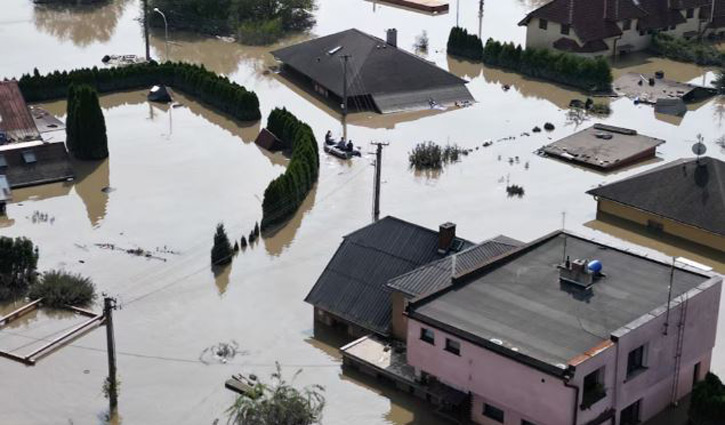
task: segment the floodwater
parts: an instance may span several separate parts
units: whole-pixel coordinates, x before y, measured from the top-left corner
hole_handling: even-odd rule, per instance
[[[92,277],[100,290],[118,297],[123,308],[116,312],[116,340],[121,387],[118,423],[207,424],[223,416],[233,397],[222,384],[233,373],[269,374],[278,360],[289,377],[301,367],[297,384],[319,383],[327,388],[326,424],[431,424],[440,422],[423,403],[354,375],[342,375],[337,347],[340,339],[313,330],[311,307],[302,301],[345,234],[371,222],[372,171],[370,154],[348,163],[323,155],[320,180],[297,214],[284,228],[241,252],[230,267],[212,272],[208,263],[215,223],[224,222],[234,239],[248,234],[261,215],[261,197],[266,184],[285,169],[286,158],[259,150],[253,141],[261,125],[234,122],[177,93],[178,109],[148,104],[140,91],[103,96],[111,158],[100,163],[80,164],[76,181],[19,190],[0,224],[0,235],[29,237],[41,247],[40,269],[63,268]],[[169,58],[198,62],[258,92],[264,116],[275,106],[285,106],[312,126],[320,141],[327,130],[342,131],[339,115],[318,99],[267,70],[275,64],[268,50],[353,26],[382,37],[386,28],[397,27],[400,46],[411,50],[416,36],[426,29],[431,42],[427,59],[470,81],[469,88],[478,102],[470,108],[383,116],[362,112],[347,117],[347,133],[368,154],[370,141],[390,141],[383,158],[382,212],[433,228],[446,221],[457,222],[459,235],[476,242],[502,233],[526,241],[562,227],[606,241],[642,243],[667,255],[684,255],[725,271],[725,262],[609,225],[595,220],[595,202],[584,193],[587,189],[690,154],[691,143],[700,132],[708,142],[709,154],[722,159],[725,151],[711,141],[722,135],[725,105],[720,97],[693,107],[681,121],[655,116],[652,108],[621,99],[610,102],[614,113],[603,122],[637,129],[642,133],[667,140],[655,161],[607,175],[536,156],[534,149],[597,121],[569,120],[565,108],[576,91],[446,57],[444,50],[448,32],[456,21],[455,1],[449,14],[430,16],[365,0],[318,0],[317,24],[310,35],[293,36],[275,46],[255,48],[187,34],[170,33]],[[4,0],[0,22],[0,78],[18,76],[37,67],[41,72],[99,65],[104,54],[143,54],[137,0],[113,0],[110,5],[80,9],[50,9],[34,6],[30,0]],[[97,329],[31,367],[0,360],[0,424],[103,423],[108,405],[100,390],[107,371],[104,332]],[[480,26],[483,37],[522,42],[526,33],[515,24],[540,1],[489,0]],[[408,167],[407,154],[418,141],[452,142],[475,151],[436,174],[414,173]],[[50,337],[75,319],[41,314],[29,317],[9,331],[0,331],[0,347],[12,348]],[[670,78],[707,83],[714,77],[710,70],[636,55],[615,65],[615,72],[664,70]],[[226,363],[211,361],[202,354],[214,344],[236,342],[239,353]],[[471,31],[479,31],[478,2],[461,2],[460,23]],[[716,345],[713,369],[725,375],[725,330]],[[165,55],[163,32],[153,31],[152,52],[157,58]],[[525,187],[523,198],[507,198],[506,182]],[[43,106],[63,119],[65,102],[53,102]],[[533,134],[531,128],[553,122],[555,131]],[[152,258],[137,257],[124,251],[137,248],[151,252]],[[721,308],[721,329],[725,329],[725,310]],[[480,147],[486,139],[496,142],[488,148]]]

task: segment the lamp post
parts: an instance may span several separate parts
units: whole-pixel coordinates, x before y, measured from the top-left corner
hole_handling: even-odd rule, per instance
[[[169,61],[168,39],[168,23],[165,14],[158,8],[154,8],[154,12],[155,12],[161,15],[164,21],[165,25],[165,46],[166,60]]]

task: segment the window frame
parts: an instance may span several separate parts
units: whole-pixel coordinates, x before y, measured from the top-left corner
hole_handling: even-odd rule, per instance
[[[620,425],[635,425],[641,423],[642,403],[642,399],[640,398],[628,406],[623,409],[620,413]],[[625,417],[625,415],[629,415],[628,409],[632,408],[636,408],[635,414],[633,420],[628,416]],[[623,419],[628,419],[625,423]]]
[[[435,345],[435,332],[431,329],[423,327],[421,327],[420,334],[420,340],[429,344],[434,345]],[[429,331],[430,337],[426,335]]]
[[[627,359],[626,380],[627,382],[637,376],[644,371],[647,370],[647,344],[642,344],[634,349],[629,351]],[[631,364],[633,359],[635,364]]]
[[[623,19],[622,29],[623,31],[627,31],[631,29],[632,27],[632,20],[630,19],[625,19],[624,21]]]
[[[560,24],[560,33],[563,35],[569,35],[570,33],[571,25],[569,24],[562,24],[564,23]]]
[[[460,341],[457,341],[446,337],[444,350],[450,353],[455,355],[460,356],[461,350]],[[456,344],[458,346],[456,347],[452,347],[452,343]]]
[[[482,414],[486,417],[499,423],[505,423],[505,414],[504,410],[490,404],[484,402]],[[498,417],[500,413],[500,418]]]
[[[543,30],[547,30],[548,28],[548,20],[539,18],[539,29]]]
[[[694,8],[690,8],[686,9],[686,19],[690,19],[694,17]]]
[[[601,366],[601,367],[584,376],[582,383],[582,399],[580,407],[582,410],[587,409],[606,397],[607,391],[605,386],[606,366]],[[588,383],[593,375],[594,383]]]

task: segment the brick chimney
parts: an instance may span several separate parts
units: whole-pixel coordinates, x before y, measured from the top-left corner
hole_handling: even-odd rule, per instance
[[[447,253],[451,248],[456,236],[456,224],[449,222],[440,225],[439,230],[438,253],[443,254]]]
[[[386,41],[388,45],[395,47],[397,47],[397,29],[393,28],[386,30]]]

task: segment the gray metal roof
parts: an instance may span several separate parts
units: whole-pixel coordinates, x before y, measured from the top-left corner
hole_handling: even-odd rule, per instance
[[[490,240],[481,243],[461,252],[420,267],[410,272],[392,279],[388,284],[390,288],[402,292],[410,297],[433,293],[449,285],[454,277],[468,272],[523,245],[522,242],[503,236],[499,236]]]
[[[435,88],[455,86],[463,86],[466,81],[402,49],[389,45],[383,40],[354,29],[349,29],[271,52],[274,57],[341,97],[343,90],[343,55],[350,55],[348,62],[348,96],[391,93],[413,92]]]
[[[430,109],[434,106],[449,107],[462,102],[472,102],[475,100],[466,87],[462,85],[456,85],[437,88],[429,88],[421,90],[380,94],[373,94],[372,98],[378,110],[382,113],[388,113],[401,112],[413,110]]]
[[[671,266],[569,234],[556,232],[454,281],[453,285],[437,293],[410,304],[409,313],[412,317],[452,333],[479,345],[539,367],[543,370],[559,370],[571,360],[609,339],[613,332],[648,313],[666,304]],[[602,262],[605,276],[596,281],[589,292],[560,280],[558,266],[562,261],[566,239],[566,254],[573,259],[597,259]],[[708,281],[710,276],[677,269],[674,275],[673,298]]]
[[[17,188],[60,181],[66,180],[75,177],[64,142],[45,143],[35,142],[33,145],[29,147],[22,143],[16,144],[4,145],[0,153],[5,161],[5,166],[0,167],[0,172],[6,176],[11,188]]]
[[[378,334],[388,335],[391,317],[391,304],[390,295],[392,291],[387,285],[388,280],[443,257],[438,252],[438,232],[392,217],[387,217],[377,222],[362,228],[346,236],[307,297],[305,301],[317,307]],[[463,250],[472,245],[469,241],[463,241]]]
[[[709,157],[701,157],[699,163],[695,158],[679,159],[625,179],[590,190],[588,194],[601,198],[607,199],[715,233],[725,236],[725,162]]]

